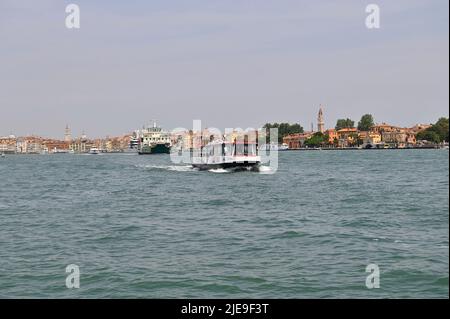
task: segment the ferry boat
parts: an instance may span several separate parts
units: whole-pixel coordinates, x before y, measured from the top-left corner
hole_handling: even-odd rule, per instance
[[[171,146],[170,135],[168,132],[162,130],[162,128],[157,126],[155,121],[152,127],[147,127],[140,131],[140,136],[138,153],[141,155],[152,154],[169,154]]]
[[[206,170],[222,168],[223,169],[231,168],[236,169],[258,169],[261,163],[261,158],[258,154],[257,144],[243,141],[232,141],[216,140],[209,143],[201,149],[200,154],[193,157],[192,160],[192,166],[201,170]]]
[[[101,153],[101,152],[98,148],[94,147],[93,147],[89,150],[88,154],[95,155],[97,155]]]

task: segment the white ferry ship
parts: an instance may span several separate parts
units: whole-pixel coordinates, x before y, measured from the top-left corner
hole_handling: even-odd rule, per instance
[[[216,140],[209,143],[201,149],[201,153],[192,157],[192,166],[201,170],[205,170],[221,168],[225,169],[229,168],[252,169],[258,169],[261,163],[261,157],[258,155],[257,144],[243,141],[235,141],[233,142],[220,140]]]
[[[155,121],[152,127],[148,127],[139,132],[139,148],[138,153],[141,155],[149,154],[153,154],[170,153],[171,143],[170,137],[170,133],[162,130],[162,128],[157,126]]]

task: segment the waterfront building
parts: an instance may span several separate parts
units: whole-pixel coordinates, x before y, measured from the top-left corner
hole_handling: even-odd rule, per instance
[[[86,136],[83,132],[81,137],[71,141],[70,146],[69,144],[69,149],[75,153],[87,153],[93,146],[94,148],[94,144],[92,141],[88,140]]]
[[[419,132],[429,128],[433,125],[430,124],[417,124],[412,127],[408,129],[410,130],[410,131],[415,134],[419,133]]]
[[[344,128],[337,131],[338,141],[338,146],[341,147],[347,147],[354,146],[355,143],[358,136],[358,130],[355,128]]]
[[[406,146],[409,147],[415,146],[417,144],[416,135],[415,133],[407,131],[406,142]]]
[[[288,145],[289,149],[299,149],[303,147],[306,140],[307,140],[312,136],[312,132],[306,132],[304,133],[300,133],[290,134],[283,137],[283,143]]]
[[[108,137],[104,140],[100,140],[96,145],[98,144],[97,148],[98,148],[107,152],[122,152],[128,149],[130,145],[131,136],[127,135],[126,136],[110,137]]]
[[[381,143],[383,143],[387,146],[391,148],[399,148],[412,147],[417,143],[416,138],[416,134],[420,131],[429,127],[431,125],[422,124],[418,124],[410,128],[403,128],[387,124],[388,123],[381,123],[383,124],[378,124],[372,127],[372,132],[380,133],[381,137]]]
[[[380,133],[372,131],[361,131],[358,133],[358,137],[362,142],[363,147],[368,148],[374,148],[381,144],[382,140],[382,137]]]
[[[56,140],[50,139],[42,140],[43,150],[49,153],[53,153],[68,152],[70,143],[65,141]]]
[[[114,140],[107,139],[104,143],[103,142],[99,148],[99,149],[103,149],[107,151],[105,152],[113,152],[115,147],[114,147],[115,145]]]
[[[29,154],[40,154],[43,150],[42,144],[37,140],[36,139],[32,139],[32,140],[27,141],[27,146],[26,153]]]
[[[386,131],[382,132],[382,141],[390,147],[393,148],[402,148],[414,146],[416,143],[416,139],[415,134],[407,129],[401,128],[397,128],[397,129],[390,131]]]
[[[16,142],[16,151],[17,153],[38,154],[42,152],[45,148],[45,145],[43,145],[43,140],[41,137],[33,136],[25,136],[27,137],[18,138]]]
[[[15,137],[14,136],[10,136],[8,137],[4,137],[0,138],[0,154],[2,153],[9,154],[16,153],[16,145],[17,141]]]
[[[333,128],[326,130],[325,133],[329,138],[328,137],[328,142],[331,146],[331,144],[335,144],[336,141],[338,141],[339,137],[336,130]]]
[[[371,131],[376,132],[382,134],[380,133],[387,132],[392,132],[398,130],[399,128],[395,126],[391,125],[388,124],[383,122],[384,123],[374,125],[371,129]]]

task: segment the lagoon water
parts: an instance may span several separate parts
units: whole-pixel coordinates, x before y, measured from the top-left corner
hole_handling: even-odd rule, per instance
[[[121,154],[111,155],[8,155],[0,161],[0,298],[220,298],[347,298],[449,298],[449,152],[444,150],[381,150],[376,151],[336,151],[280,152],[279,169],[274,175],[251,172],[195,171],[188,167],[171,164],[168,155],[142,156]],[[79,289],[66,289],[66,266],[70,264],[78,265],[81,273]],[[376,263],[380,270],[380,289],[366,288],[366,265]]]

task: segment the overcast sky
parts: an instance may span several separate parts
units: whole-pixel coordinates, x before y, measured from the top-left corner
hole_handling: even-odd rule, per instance
[[[259,127],[266,122],[300,122],[307,130],[316,119],[319,105],[323,103],[326,127],[334,127],[337,118],[349,117],[357,121],[364,113],[371,113],[377,122],[387,122],[402,126],[434,122],[441,116],[448,116],[449,95],[448,0],[343,1],[227,0],[152,1],[48,0],[0,0],[0,136],[12,133],[17,135],[32,134],[63,138],[65,124],[69,124],[75,137],[84,130],[89,137],[124,134],[156,118],[166,128],[182,127],[191,128],[193,119],[201,119],[204,125],[221,129],[232,127]],[[65,6],[71,2],[79,5],[81,10],[81,28],[68,30],[65,26]],[[377,3],[381,9],[381,28],[368,30],[365,25],[367,3]]]

